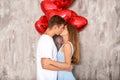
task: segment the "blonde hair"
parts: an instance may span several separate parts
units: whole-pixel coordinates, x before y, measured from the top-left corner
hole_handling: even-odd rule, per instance
[[[79,64],[80,62],[80,49],[79,38],[79,34],[76,28],[73,26],[69,24],[67,24],[67,28],[69,35],[69,40],[73,45],[74,49],[74,53],[72,57],[72,63],[75,64]]]

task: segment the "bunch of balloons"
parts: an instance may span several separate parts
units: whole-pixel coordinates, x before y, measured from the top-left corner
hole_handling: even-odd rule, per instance
[[[69,23],[75,27],[76,27],[79,32],[85,28],[88,22],[87,19],[81,16],[78,16],[77,13],[76,13],[73,11],[68,9],[68,8],[72,3],[74,0],[43,0],[40,4],[41,8],[45,15],[41,16],[35,23],[35,27],[37,31],[41,34],[43,34],[47,28],[48,26],[48,21],[52,16],[57,15],[62,16],[60,17],[64,18],[64,20],[68,23]]]

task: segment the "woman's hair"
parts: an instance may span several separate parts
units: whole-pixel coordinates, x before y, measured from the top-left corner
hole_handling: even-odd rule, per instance
[[[75,64],[79,64],[80,62],[80,49],[79,38],[79,34],[77,29],[73,26],[69,24],[67,24],[67,27],[69,35],[69,40],[73,45],[74,49],[74,53],[72,57],[72,63]]]

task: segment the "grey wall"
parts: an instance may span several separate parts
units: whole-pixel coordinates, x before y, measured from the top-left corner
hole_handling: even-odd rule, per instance
[[[85,17],[88,19],[89,23],[86,29],[83,31],[79,33],[80,37],[81,51],[81,64],[75,67],[73,71],[75,76],[78,80],[120,80],[120,4],[120,0],[76,0],[70,8],[80,15]],[[0,0],[0,80],[35,80],[36,78],[36,62],[35,64],[36,58],[36,50],[37,42],[40,36],[36,31],[34,27],[35,22],[39,17],[43,15],[43,14],[39,6],[39,4],[40,0]]]

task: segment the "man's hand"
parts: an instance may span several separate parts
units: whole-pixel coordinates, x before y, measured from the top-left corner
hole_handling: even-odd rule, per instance
[[[71,64],[68,69],[68,71],[72,71],[73,67]]]

